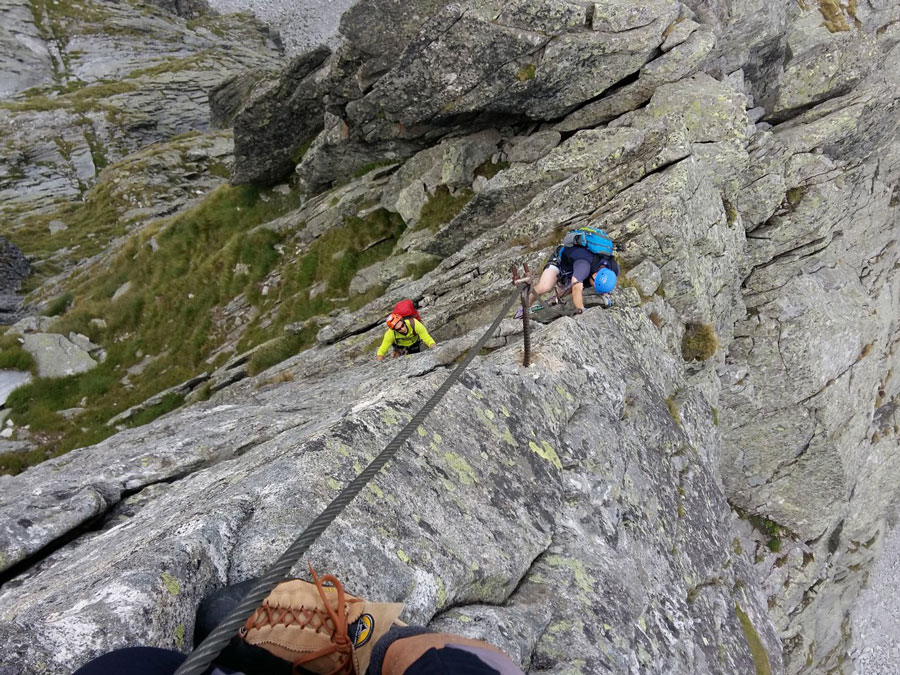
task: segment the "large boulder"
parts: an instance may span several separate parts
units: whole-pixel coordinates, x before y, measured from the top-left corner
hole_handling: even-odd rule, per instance
[[[293,58],[277,79],[260,88],[235,116],[235,163],[232,175],[232,183],[237,184],[252,182],[267,184],[277,183],[290,173],[301,157],[304,144],[308,145],[322,128],[324,105],[317,81],[321,70],[331,52],[327,47],[321,47]]]
[[[24,350],[30,353],[36,362],[38,376],[50,378],[63,377],[88,371],[96,367],[97,363],[91,356],[88,350],[62,335],[51,333],[27,333],[22,337]]]
[[[479,0],[447,4],[420,27],[391,68],[359,93],[342,92],[350,101],[329,112],[337,118],[322,132],[330,137],[329,143],[315,143],[297,169],[305,183],[314,191],[375,158],[406,158],[422,148],[429,140],[459,130],[459,122],[465,118],[470,129],[494,125],[498,118],[514,122],[524,119],[548,120],[560,117],[638,71],[665,40],[664,33],[679,15],[679,4],[673,0],[654,0],[633,13],[621,2],[594,3],[591,7],[570,0],[498,3]]]
[[[598,3],[587,13],[583,4],[561,0],[543,0],[537,3],[513,2],[499,12],[479,1],[449,5],[426,24],[415,40],[411,42],[392,71],[380,79],[363,99],[348,105],[349,121],[363,126],[380,114],[408,128],[471,112],[495,112],[526,115],[536,119],[554,119],[593,97],[640,68],[663,41],[663,32],[677,17],[678,3],[665,0],[647,3],[642,13],[630,16],[618,2]]]

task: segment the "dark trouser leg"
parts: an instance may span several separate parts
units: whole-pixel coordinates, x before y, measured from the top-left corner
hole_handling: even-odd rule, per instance
[[[178,652],[159,648],[147,647],[130,647],[116,650],[95,659],[75,671],[74,675],[170,675],[175,672],[182,662],[186,659],[186,655]]]

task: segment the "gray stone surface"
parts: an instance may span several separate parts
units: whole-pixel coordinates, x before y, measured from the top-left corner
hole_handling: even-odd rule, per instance
[[[503,145],[502,151],[504,160],[511,163],[521,162],[532,163],[537,161],[547,154],[561,142],[561,134],[556,131],[540,131],[533,134],[513,137],[507,140]]]
[[[387,208],[400,214],[409,226],[414,227],[419,220],[422,209],[440,186],[454,192],[460,188],[469,188],[473,182],[475,169],[491,160],[498,150],[501,136],[497,130],[491,129],[474,134],[446,140],[413,156],[392,176],[382,195],[381,204]]]
[[[249,12],[276,30],[283,40],[287,51],[293,55],[307,51],[323,44],[334,46],[338,41],[338,29],[342,13],[354,4],[357,0],[206,0],[207,4],[214,10],[225,13],[238,12]]]
[[[715,44],[715,35],[707,28],[698,26],[683,42],[672,47],[662,55],[641,67],[637,81],[626,85],[613,93],[594,102],[589,103],[568,115],[562,122],[556,124],[554,128],[560,131],[568,131],[595,126],[608,121],[645,103],[659,86],[677,81],[690,75],[698,69]],[[688,22],[681,22],[678,26]]]
[[[35,361],[39,377],[62,377],[88,371],[96,367],[98,363],[82,348],[61,335],[50,333],[28,333],[23,336],[23,349],[31,354]]]
[[[521,636],[517,659],[564,668],[575,644],[588,671],[638,658],[650,673],[673,668],[700,673],[747,672],[753,662],[734,605],[747,612],[767,649],[773,673],[782,672],[777,640],[752,581],[749,562],[729,549],[729,510],[706,457],[717,454],[715,435],[701,432],[709,423],[709,406],[700,398],[684,407],[684,427],[675,424],[661,398],[666,390],[683,385],[680,365],[656,346],[655,330],[638,310],[615,315],[596,310],[579,324],[568,318],[540,331],[535,347],[542,356],[524,379],[514,345],[478,362],[444,402],[442,411],[470,410],[470,415],[433,414],[388,470],[335,523],[310,553],[318,568],[336,573],[357,594],[406,602],[405,620],[424,624],[454,607],[441,621],[454,621],[462,633],[477,635],[486,630],[483,622],[464,622],[488,603],[511,635]],[[164,491],[145,500],[130,497],[131,517],[71,542],[0,592],[0,641],[20,672],[34,672],[39,662],[55,673],[141,634],[144,643],[187,647],[195,603],[206,590],[259,573],[305,522],[370,456],[357,448],[378,446],[408,419],[419,396],[433,389],[445,373],[421,371],[422,361],[363,362],[347,373],[343,389],[323,388],[317,397],[296,396],[309,387],[324,354],[302,356],[295,365],[297,381],[274,386],[246,383],[229,395],[65,458],[71,469],[29,500],[27,529],[4,518],[3,535],[7,565],[86,519],[112,512],[124,493],[179,476]],[[577,383],[569,392],[556,385],[560,362],[602,336],[609,346],[608,359],[574,371]],[[12,507],[21,491],[33,493],[57,459],[16,478],[3,478],[3,508]],[[111,565],[117,577],[97,585]],[[458,443],[462,429],[473,442]],[[197,494],[218,495],[204,504]],[[592,378],[590,368],[609,375]]]
[[[873,565],[865,588],[861,593],[852,614],[854,638],[854,646],[851,652],[857,675],[888,675],[895,670],[900,656],[896,636],[900,630],[900,532],[895,525],[891,529],[891,523],[896,523],[896,515],[884,524],[884,532],[878,543],[878,561]]]
[[[49,46],[45,43],[35,25],[32,12],[29,3],[24,0],[1,0],[0,5],[0,98],[6,98],[30,88],[52,82],[54,75],[54,57]]]
[[[772,583],[771,612],[791,653],[787,672],[813,672],[802,654],[812,654],[816,669],[842,668],[852,629],[849,611],[875,557],[873,548],[898,487],[894,398],[899,387],[895,377],[897,280],[894,269],[896,227],[894,185],[897,174],[897,47],[891,48],[879,72],[862,81],[854,93],[826,103],[763,134],[753,149],[753,185],[764,198],[748,210],[748,256],[754,267],[743,286],[748,315],[735,325],[735,339],[719,372],[722,381],[723,479],[734,502],[779,524],[800,552],[782,582]],[[781,200],[765,194],[783,184]]]
[[[628,271],[625,276],[633,282],[642,296],[649,297],[655,294],[659,287],[662,280],[662,276],[659,267],[650,260],[643,260],[636,266]]]
[[[386,19],[396,13],[395,3],[386,1],[367,5],[361,2],[343,17],[342,32],[349,40],[331,59],[318,96],[329,94],[329,108],[321,135],[305,155],[298,170],[306,186],[315,192],[372,161],[405,159],[424,147],[423,137],[450,133],[461,115],[494,115],[548,119],[558,118],[639,70],[664,40],[663,33],[679,15],[679,4],[673,0],[658,0],[631,14],[615,3],[595,3],[589,10],[583,4],[561,0],[544,0],[539,3],[512,2],[505,5],[479,0],[450,4],[441,9],[424,0],[411,6],[398,30],[390,25],[391,39],[378,47],[372,46]],[[255,130],[248,145],[277,142],[283,131]],[[295,95],[290,75],[285,74],[277,99],[285,102]],[[369,35],[357,27],[376,27]]]
[[[7,331],[11,334],[18,334],[23,335],[27,333],[37,333],[46,332],[53,321],[53,318],[41,316],[31,316],[22,319],[11,326]]]
[[[879,62],[879,46],[875,33],[860,30],[854,23],[853,17],[840,6],[837,10],[838,17],[830,19],[824,17],[818,6],[810,6],[801,10],[801,15],[794,21],[786,45],[790,58],[787,62],[778,96],[770,115],[779,118],[785,117],[787,112],[797,110],[847,92],[871,71],[872,67]]]
[[[11,392],[16,388],[31,381],[31,373],[11,370],[0,370],[0,407],[2,407]],[[1,425],[3,420],[0,420]]]
[[[411,266],[440,262],[437,257],[418,251],[410,251],[402,254],[393,255],[386,260],[360,270],[351,281],[349,289],[351,294],[364,293],[380,285],[387,286],[396,281],[411,278],[404,271]]]
[[[32,215],[50,212],[60,200],[82,200],[104,167],[139,149],[184,133],[206,130],[211,123],[207,92],[222,80],[249,68],[274,67],[282,55],[261,24],[245,17],[208,17],[189,23],[149,4],[85,2],[80,11],[68,13],[50,2],[50,13],[37,24],[26,2],[6,0],[0,12],[18,17],[4,25],[36,50],[51,54],[53,67],[49,75],[16,90],[16,100],[0,106],[0,176],[0,214],[9,221],[12,232]],[[15,61],[29,52],[18,40],[8,45],[0,35],[0,58]]]
[[[258,88],[235,117],[235,165],[232,177],[232,183],[259,182],[273,184],[282,181],[291,171],[298,160],[298,150],[310,142],[322,128],[322,117],[324,106],[317,82],[318,74],[331,50],[322,47],[293,58],[277,79]]]
[[[378,113],[407,127],[438,122],[445,117],[477,111],[523,114],[542,120],[560,116],[578,104],[594,97],[646,63],[652,50],[662,42],[662,32],[677,15],[677,3],[663,0],[651,4],[644,24],[600,25],[603,4],[595,4],[593,31],[588,25],[582,4],[548,0],[539,3],[514,3],[498,16],[486,3],[472,2],[449,5],[423,28],[419,38],[409,45],[392,72],[381,78],[363,99],[348,106],[349,121],[360,126],[372,121]]]

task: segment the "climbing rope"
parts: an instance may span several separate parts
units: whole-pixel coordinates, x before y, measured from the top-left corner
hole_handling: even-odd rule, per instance
[[[371,463],[341,491],[257,582],[243,599],[188,657],[174,675],[201,675],[237,633],[246,620],[277,585],[286,579],[290,571],[322,533],[369,482],[393,457],[402,445],[437,405],[496,331],[503,319],[520,296],[518,289],[505,304],[491,325],[432,396]]]

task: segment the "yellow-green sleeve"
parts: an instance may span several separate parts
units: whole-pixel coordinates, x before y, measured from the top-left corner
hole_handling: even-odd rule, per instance
[[[413,319],[416,325],[416,332],[429,348],[435,344],[435,340],[431,337],[424,325],[416,319]]]
[[[381,345],[378,350],[377,353],[378,356],[382,356],[386,355],[389,349],[394,341],[394,330],[387,330],[382,341]]]

